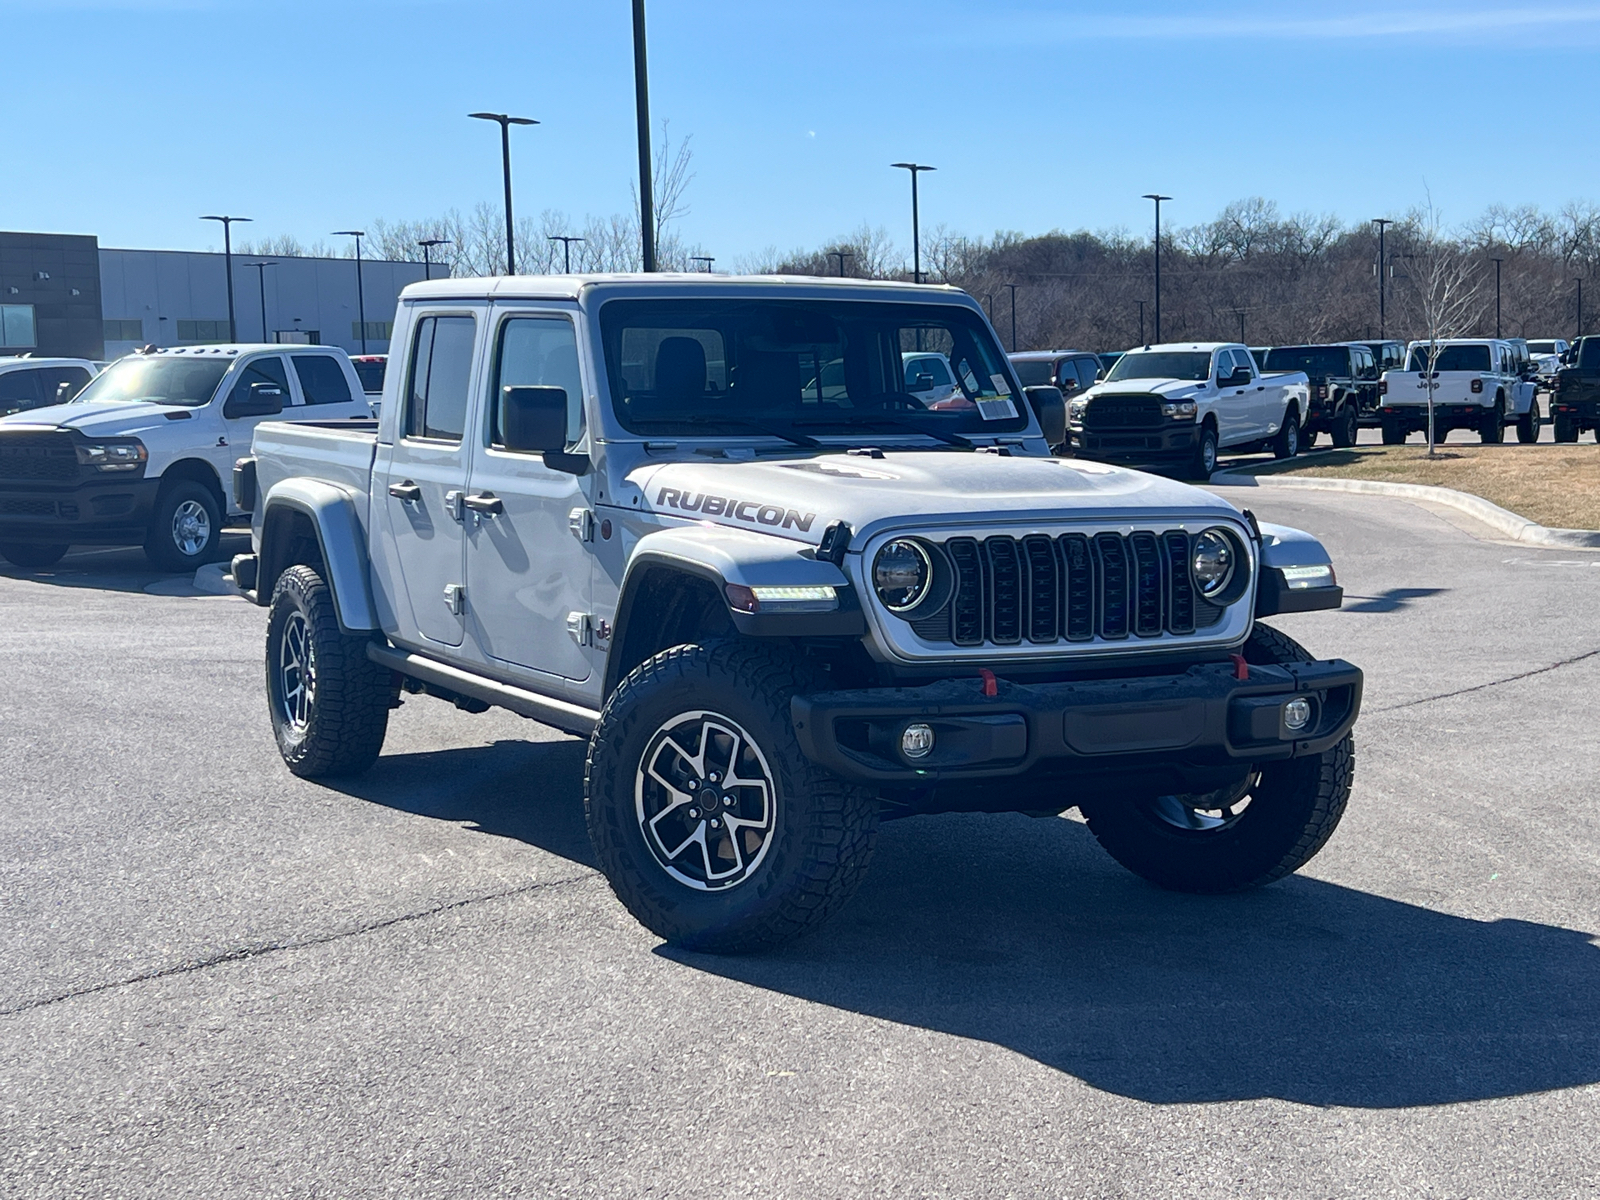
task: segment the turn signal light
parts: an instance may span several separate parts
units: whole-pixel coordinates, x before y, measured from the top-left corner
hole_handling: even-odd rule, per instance
[[[1472,380],[1470,389],[1472,393],[1483,393],[1483,381],[1481,378]]]

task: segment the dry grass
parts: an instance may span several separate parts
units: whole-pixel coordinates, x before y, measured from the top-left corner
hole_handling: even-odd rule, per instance
[[[1335,477],[1442,486],[1473,494],[1547,527],[1600,530],[1600,445],[1589,443],[1553,445],[1477,445],[1450,441],[1439,447],[1439,457],[1430,461],[1424,446],[1367,447],[1313,452],[1293,461],[1237,467],[1260,476],[1288,474],[1304,477]]]

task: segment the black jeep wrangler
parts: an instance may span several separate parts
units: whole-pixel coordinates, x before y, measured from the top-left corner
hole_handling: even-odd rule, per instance
[[[1563,364],[1557,373],[1551,401],[1551,410],[1555,442],[1576,442],[1582,433],[1593,430],[1600,442],[1600,337],[1591,335],[1579,338],[1563,357]]]
[[[1356,443],[1358,426],[1377,411],[1379,374],[1373,351],[1363,343],[1272,347],[1267,353],[1263,372],[1302,371],[1307,375],[1310,387],[1309,408],[1302,423],[1302,446],[1314,447],[1320,433],[1327,432],[1336,447],[1349,447]]]

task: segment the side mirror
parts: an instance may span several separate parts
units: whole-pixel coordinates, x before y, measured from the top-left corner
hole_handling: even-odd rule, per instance
[[[544,386],[509,386],[504,388],[501,421],[501,442],[505,449],[516,452],[542,454],[546,467],[580,475],[586,473],[589,465],[587,456],[565,454],[568,398],[565,388]]]
[[[1076,379],[1068,378],[1062,378],[1055,386],[1059,388],[1064,395],[1079,389],[1080,385]]]
[[[1065,398],[1061,389],[1051,385],[1038,385],[1025,388],[1025,394],[1039,421],[1045,439],[1052,450],[1063,445],[1067,439],[1067,412]]]
[[[242,397],[236,392],[230,396],[223,409],[223,416],[228,419],[277,415],[282,412],[285,404],[285,394],[281,385],[269,382],[257,382],[250,385],[247,396]]]
[[[914,378],[914,383],[911,390],[915,392],[927,391],[932,390],[935,385],[932,373],[919,373]]]

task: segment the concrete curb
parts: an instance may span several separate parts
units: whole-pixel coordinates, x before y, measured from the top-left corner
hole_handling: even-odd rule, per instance
[[[1462,511],[1513,540],[1524,544],[1570,548],[1600,549],[1600,531],[1553,529],[1537,524],[1474,495],[1443,487],[1354,479],[1290,477],[1273,475],[1263,477],[1236,471],[1214,472],[1208,482],[1220,486],[1286,486],[1315,490],[1382,495],[1434,502]]]

